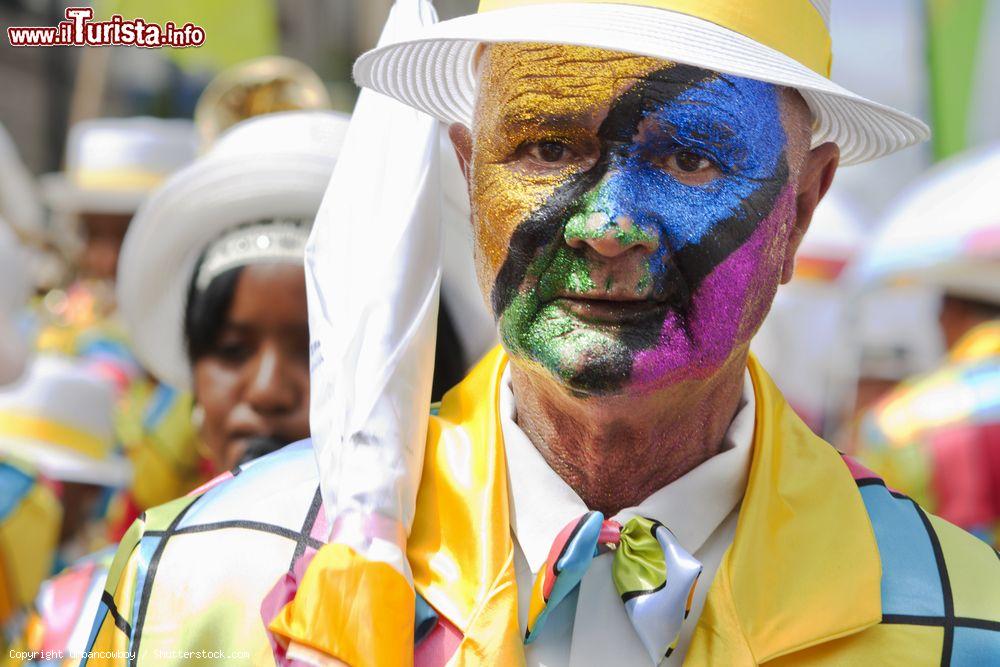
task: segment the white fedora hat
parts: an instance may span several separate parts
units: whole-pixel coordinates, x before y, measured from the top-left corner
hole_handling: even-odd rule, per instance
[[[329,181],[349,121],[345,115],[323,111],[296,111],[264,115],[239,123],[222,135],[206,154],[173,176],[143,204],[130,226],[123,245],[117,283],[119,309],[126,324],[136,356],[158,379],[180,389],[190,387],[190,369],[182,330],[187,294],[197,260],[209,245],[227,231],[247,223],[276,219],[313,220]]]
[[[852,277],[865,285],[914,283],[944,290],[953,294],[1000,304],[1000,205],[997,198],[997,184],[1000,180],[1000,144],[957,156],[937,166],[902,193],[879,228],[879,232],[857,264]]]
[[[114,417],[115,401],[112,385],[70,358],[41,356],[36,358],[22,378],[0,392],[0,453],[27,461],[50,479],[120,488],[131,479],[131,465],[125,458],[115,453]]]
[[[172,173],[191,161],[196,154],[197,141],[193,123],[187,120],[136,117],[132,118],[106,118],[81,121],[71,128],[67,139],[65,171],[42,176],[43,193],[50,207],[61,212],[120,213],[125,214],[134,213],[145,197]]]
[[[795,88],[802,94],[814,116],[813,145],[833,141],[840,146],[842,164],[848,165],[873,159],[928,139],[928,126],[909,115],[861,97],[830,81],[831,43],[829,34],[830,0],[619,0],[612,2],[549,0],[481,0],[478,13],[430,25],[408,34],[399,35],[361,56],[354,65],[355,81],[427,113],[447,123],[470,123],[475,96],[474,54],[481,43],[533,42],[588,46],[652,57]]]

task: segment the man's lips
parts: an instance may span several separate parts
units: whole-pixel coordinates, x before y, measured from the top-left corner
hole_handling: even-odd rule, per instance
[[[602,324],[625,324],[646,319],[652,315],[661,315],[668,306],[666,301],[647,298],[612,298],[575,295],[556,297],[551,303],[584,320]]]

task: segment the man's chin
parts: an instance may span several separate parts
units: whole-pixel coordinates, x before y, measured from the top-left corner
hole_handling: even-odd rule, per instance
[[[582,334],[548,341],[544,345],[534,346],[526,351],[530,359],[542,367],[549,376],[574,395],[596,396],[617,394],[626,388],[630,381],[632,365],[632,353],[616,341],[600,336]]]

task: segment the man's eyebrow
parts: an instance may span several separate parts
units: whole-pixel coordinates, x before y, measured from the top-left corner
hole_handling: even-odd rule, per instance
[[[589,117],[589,113],[585,110],[575,113],[549,113],[541,112],[535,107],[524,105],[513,105],[513,108],[506,107],[500,112],[499,125],[500,129],[505,132],[516,131],[523,131],[526,125],[539,129],[561,130],[571,127],[579,127],[582,121]]]

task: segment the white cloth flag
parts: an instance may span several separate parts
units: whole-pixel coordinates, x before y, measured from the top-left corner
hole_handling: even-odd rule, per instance
[[[311,345],[311,430],[325,508],[334,525],[331,541],[345,543],[370,559],[387,561],[409,578],[405,555],[405,538],[410,529],[423,459],[428,418],[441,273],[441,196],[439,180],[437,120],[371,90],[362,90],[345,141],[306,248],[306,267]],[[379,43],[436,21],[434,9],[427,0],[396,0]]]

